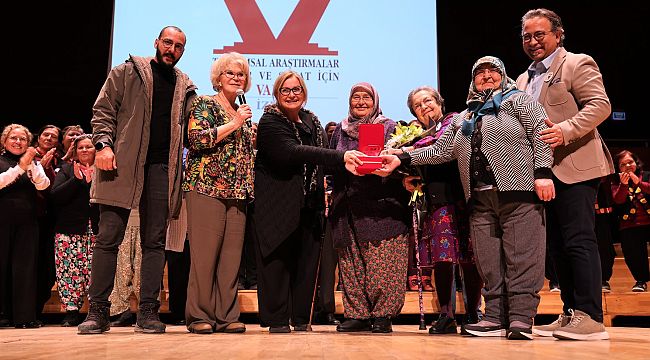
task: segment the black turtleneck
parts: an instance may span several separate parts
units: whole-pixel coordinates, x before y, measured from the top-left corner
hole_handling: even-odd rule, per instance
[[[168,163],[171,132],[171,112],[176,80],[174,69],[151,60],[151,65],[153,77],[153,94],[149,144],[147,154],[147,164]]]

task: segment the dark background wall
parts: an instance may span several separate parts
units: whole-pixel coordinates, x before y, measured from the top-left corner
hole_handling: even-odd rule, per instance
[[[528,66],[529,61],[522,50],[519,37],[521,16],[530,8],[545,7],[555,10],[563,19],[566,32],[565,46],[570,51],[591,54],[600,66],[614,110],[627,112],[627,121],[605,121],[599,128],[609,144],[647,147],[650,136],[646,109],[650,103],[647,88],[650,69],[647,53],[649,49],[648,13],[649,7],[645,1],[589,2],[561,1],[517,1],[468,3],[459,1],[438,0],[438,29],[440,89],[446,100],[448,110],[463,110],[472,63],[482,55],[495,55],[503,60],[510,77],[514,78]],[[80,124],[89,132],[92,105],[108,71],[112,16],[112,0],[63,1],[37,3],[25,1],[13,4],[18,10],[2,14],[7,36],[3,38],[3,73],[5,94],[0,115],[0,125],[15,122],[23,123],[35,131],[44,124],[52,123],[57,125]],[[404,54],[405,62],[385,71],[408,71],[408,56],[417,56],[417,48],[410,54]],[[421,46],[427,46],[427,34],[410,34],[415,37],[422,37]]]

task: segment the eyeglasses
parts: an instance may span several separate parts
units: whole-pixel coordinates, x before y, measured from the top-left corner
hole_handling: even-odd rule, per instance
[[[287,96],[291,93],[295,94],[293,95],[298,95],[302,94],[303,90],[303,89],[301,86],[297,86],[292,88],[284,87],[280,88],[279,91],[281,94]]]
[[[9,140],[16,142],[28,142],[28,141],[27,137],[17,136],[9,136]]]
[[[238,80],[242,80],[246,78],[246,74],[245,74],[242,72],[240,72],[236,73],[230,70],[225,70],[227,71],[222,72],[227,78],[232,79],[237,78]]]
[[[173,47],[175,51],[184,51],[185,45],[180,43],[175,43],[170,39],[161,39],[162,42],[164,47],[167,48]]]
[[[355,103],[361,102],[362,100],[367,103],[373,101],[373,98],[369,95],[362,95],[364,96],[358,95],[354,95],[351,97],[351,101]]]
[[[527,43],[531,41],[533,38],[538,42],[542,41],[548,33],[549,34],[553,32],[540,31],[538,31],[533,34],[532,35],[527,33],[521,35],[523,42]]]
[[[486,68],[479,68],[474,71],[474,77],[481,75],[487,72],[487,73],[491,75],[491,74],[496,73],[500,74],[500,70],[497,68],[493,67],[490,67]]]
[[[438,104],[437,103],[433,98],[425,98],[418,104],[414,104],[414,109],[416,110],[420,109],[424,109],[425,106],[429,108],[432,108],[434,104]]]

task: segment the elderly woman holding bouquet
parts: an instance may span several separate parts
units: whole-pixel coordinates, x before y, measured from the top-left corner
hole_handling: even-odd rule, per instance
[[[417,170],[418,175],[409,175],[404,178],[403,183],[408,191],[413,192],[419,186],[425,197],[422,202],[424,216],[421,226],[421,238],[419,242],[420,262],[434,268],[433,276],[440,308],[440,315],[429,330],[430,334],[457,333],[457,324],[454,313],[454,269],[456,264],[460,264],[466,302],[466,323],[477,323],[479,319],[479,309],[483,284],[477,269],[469,238],[468,215],[456,160],[445,164],[421,166]],[[438,91],[428,86],[423,86],[410,91],[407,100],[407,104],[411,112],[424,127],[425,131],[411,149],[425,147],[434,144],[451,124],[454,113],[444,114],[444,101]],[[413,266],[409,266],[409,274],[415,275],[417,270]]]
[[[532,325],[540,298],[539,293],[544,281],[544,267],[545,235],[544,207],[540,200],[549,202],[555,195],[551,172],[552,158],[550,147],[538,138],[540,131],[547,128],[544,121],[547,117],[543,107],[530,96],[516,89],[514,81],[507,77],[505,67],[500,59],[486,55],[474,63],[467,101],[468,109],[453,117],[452,123],[433,145],[396,155],[383,155],[385,164],[376,174],[385,176],[401,165],[439,164],[457,159],[465,196],[471,204],[470,222],[472,243],[479,270],[485,283],[484,294],[486,305],[485,318],[476,324],[465,325],[465,329],[474,336],[505,336],[509,339],[518,340],[532,339]]]
[[[387,333],[392,331],[391,320],[399,313],[404,303],[405,291],[404,282],[408,260],[408,212],[407,208],[408,194],[401,185],[400,178],[381,178],[374,176],[355,176],[342,172],[333,174],[332,206],[329,214],[332,227],[332,237],[339,256],[339,267],[344,291],[343,304],[346,321],[336,327],[338,332],[371,331],[377,333]],[[330,141],[331,148],[343,151],[357,149],[359,144],[359,129],[361,124],[383,124],[384,144],[395,130],[396,123],[382,115],[377,92],[371,84],[363,82],[352,86],[349,98],[349,114],[336,128]]]

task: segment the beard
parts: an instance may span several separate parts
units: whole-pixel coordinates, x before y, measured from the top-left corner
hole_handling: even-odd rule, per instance
[[[171,64],[167,63],[163,55],[160,51],[158,48],[156,51],[156,59],[158,63],[159,64],[168,68],[171,70],[176,65],[180,58],[176,58],[173,54],[169,54],[169,56],[173,58],[173,60]]]

